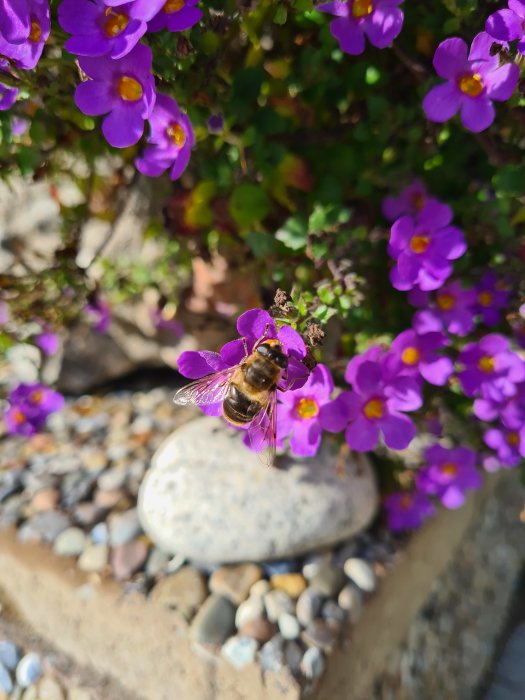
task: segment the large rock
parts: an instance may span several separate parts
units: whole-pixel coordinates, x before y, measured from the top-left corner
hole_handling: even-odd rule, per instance
[[[370,462],[362,456],[347,459],[343,471],[336,470],[337,450],[327,439],[316,458],[303,460],[283,458],[282,468],[267,468],[256,453],[250,452],[242,443],[242,435],[226,427],[219,418],[202,417],[186,424],[172,434],[158,450],[139,493],[139,516],[144,529],[162,551],[180,554],[202,563],[257,561],[282,558],[305,553],[343,540],[363,529],[375,515],[378,501],[377,489]]]

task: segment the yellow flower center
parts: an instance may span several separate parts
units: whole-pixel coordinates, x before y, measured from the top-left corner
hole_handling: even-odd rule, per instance
[[[40,390],[36,390],[30,394],[30,401],[35,404],[40,404],[43,398],[43,392]]]
[[[493,299],[493,295],[489,292],[487,291],[483,291],[485,292],[481,292],[478,296],[478,300],[481,305],[485,307],[489,307],[492,303]]]
[[[378,419],[382,418],[384,412],[382,400],[378,399],[372,399],[366,403],[363,410],[365,415],[368,419]]]
[[[484,91],[484,87],[480,74],[474,74],[466,75],[460,78],[459,83],[459,87],[462,92],[467,95],[471,97],[477,97]]]
[[[20,409],[15,409],[13,412],[13,418],[16,424],[20,425],[24,423],[26,419],[25,415],[24,415]]]
[[[172,140],[175,145],[181,147],[185,145],[186,139],[186,135],[180,124],[175,122],[168,126],[167,131],[168,137]]]
[[[414,208],[418,211],[422,210],[425,204],[425,197],[422,193],[418,192],[415,192],[412,196],[412,203]]]
[[[483,372],[488,374],[493,372],[495,368],[494,358],[490,356],[484,356],[480,358],[478,364],[478,368]]]
[[[299,400],[296,410],[299,417],[304,420],[312,418],[318,415],[319,411],[318,405],[316,401],[312,399],[303,398]]]
[[[184,0],[167,0],[163,8],[163,12],[167,14],[175,13],[179,11],[183,8],[185,3]]]
[[[359,18],[367,16],[372,13],[373,9],[373,4],[372,0],[354,0],[352,7],[352,14],[354,18]]]
[[[29,38],[32,42],[37,43],[41,40],[42,33],[42,29],[40,24],[35,18],[31,22],[31,27],[30,31]]]
[[[437,296],[437,304],[440,309],[447,311],[453,308],[456,302],[455,298],[450,294],[445,293]]]
[[[516,432],[509,432],[506,438],[507,443],[512,446],[516,446],[519,445],[520,441],[520,437],[518,433]]]
[[[420,353],[417,348],[413,347],[407,347],[403,352],[401,358],[403,363],[407,365],[413,366],[419,361],[420,357]]]
[[[109,37],[115,37],[122,33],[125,30],[129,23],[129,18],[126,14],[113,12],[112,8],[108,8],[106,11],[107,19],[104,25],[104,32]]]
[[[443,464],[441,468],[441,471],[444,475],[452,477],[457,475],[458,471],[458,469],[457,465],[451,462],[446,462],[448,463]]]
[[[143,89],[141,84],[134,78],[128,76],[124,76],[119,80],[118,87],[118,92],[121,98],[126,101],[138,101],[143,95]]]
[[[427,236],[415,235],[417,236],[413,236],[410,242],[410,247],[413,252],[417,254],[421,254],[426,251],[430,242],[430,238]]]

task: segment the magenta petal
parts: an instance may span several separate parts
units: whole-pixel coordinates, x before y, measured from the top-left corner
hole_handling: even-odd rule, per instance
[[[221,370],[225,369],[227,366],[218,353],[207,351],[186,351],[181,354],[177,361],[178,370],[184,376],[192,379],[196,379]]]
[[[474,38],[471,44],[469,55],[469,61],[486,61],[486,67],[490,70],[498,67],[499,63],[499,59],[497,55],[491,57],[491,48],[495,40],[487,32],[479,32]]]
[[[491,100],[502,101],[508,100],[512,95],[516,87],[519,77],[519,69],[516,64],[511,63],[504,65],[497,69],[486,74],[484,80],[488,96]]]
[[[456,509],[462,506],[466,499],[464,492],[456,486],[453,485],[448,487],[442,495],[440,499],[442,503],[446,508],[451,509]]]
[[[348,17],[349,13],[349,3],[343,0],[338,1],[330,2],[323,3],[317,6],[315,9],[322,12],[341,17]]]
[[[441,77],[448,80],[453,79],[457,76],[460,71],[466,67],[468,54],[467,45],[463,39],[454,37],[444,40],[437,48],[433,60],[433,64],[437,74]]]
[[[321,441],[321,429],[317,421],[300,421],[296,422],[290,440],[290,445],[292,453],[297,456],[304,457],[311,457],[317,454]]]
[[[514,12],[519,17],[523,20],[525,20],[525,0],[509,0],[508,3],[510,10]]]
[[[115,100],[110,90],[110,86],[107,82],[91,81],[86,81],[78,85],[75,91],[74,100],[78,108],[85,114],[91,116],[96,116],[104,114],[112,110]]]
[[[144,121],[137,109],[131,108],[127,105],[122,106],[118,105],[104,120],[102,126],[102,130],[105,137],[109,144],[117,148],[125,148],[136,144],[140,139],[144,130]]]
[[[381,388],[381,369],[379,364],[375,362],[366,361],[359,366],[357,370],[354,382],[353,381],[354,387],[360,394],[370,395],[377,391]]]
[[[419,369],[422,376],[426,381],[436,386],[441,386],[445,385],[455,369],[453,363],[448,357],[441,357],[434,360],[423,362],[420,365]]]
[[[387,394],[389,398],[389,405],[396,410],[403,411],[413,411],[419,409],[422,405],[421,387],[417,379],[405,377],[400,377],[393,379],[387,388]]]
[[[275,338],[277,333],[274,321],[267,311],[259,309],[251,309],[240,315],[237,321],[237,329],[240,336],[245,337],[254,342],[261,339],[268,330],[267,338]]]
[[[236,339],[225,344],[221,349],[220,356],[225,365],[230,367],[239,364],[245,357],[245,351],[242,339]]]
[[[491,101],[485,96],[481,96],[477,98],[465,98],[461,106],[461,121],[466,128],[475,133],[478,133],[488,128],[494,120],[495,116],[495,111]]]
[[[377,9],[370,15],[369,20],[363,24],[363,28],[371,44],[378,48],[385,48],[389,46],[396,37],[400,34],[403,24],[403,13],[399,8],[386,6]]]
[[[453,82],[447,82],[431,89],[427,94],[423,100],[422,106],[428,119],[435,122],[444,122],[452,118],[458,111],[460,104],[460,95],[458,90]]]
[[[406,449],[416,434],[416,427],[412,420],[403,414],[391,414],[382,419],[380,425],[383,432],[385,444],[391,449],[399,450]]]
[[[363,417],[359,417],[352,423],[348,427],[345,434],[346,441],[350,448],[359,452],[366,452],[374,449],[377,445],[379,438],[379,428],[377,424],[368,420]]]
[[[330,25],[330,29],[332,34],[339,42],[341,50],[351,55],[358,55],[364,52],[365,46],[365,40],[363,32],[355,22],[345,18],[339,18],[332,21]]]
[[[510,9],[502,9],[494,13],[488,17],[485,27],[487,32],[496,39],[504,41],[513,41],[522,37],[524,32],[523,29],[523,20]]]
[[[414,223],[412,217],[408,216],[403,216],[394,222],[391,228],[391,233],[389,242],[392,247],[402,250],[407,246],[414,233]]]
[[[304,340],[300,334],[288,325],[284,325],[278,330],[277,337],[282,344],[287,354],[293,354],[301,358],[306,356],[306,346]]]

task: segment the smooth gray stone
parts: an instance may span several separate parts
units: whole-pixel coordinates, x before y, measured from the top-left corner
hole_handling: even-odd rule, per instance
[[[377,487],[370,463],[363,455],[346,460],[343,478],[336,469],[337,450],[331,441],[325,441],[317,457],[309,459],[284,458],[280,469],[265,467],[258,455],[248,450],[242,443],[242,435],[230,429],[219,418],[201,417],[182,426],[164,442],[154,456],[152,466],[145,478],[139,494],[139,515],[143,528],[157,546],[168,553],[178,553],[204,563],[216,563],[272,560],[301,554],[344,540],[365,528],[375,515],[378,503]]]
[[[199,610],[192,623],[190,629],[190,638],[194,641],[204,644],[221,645],[235,631],[235,607],[224,597],[212,593],[206,600]]]

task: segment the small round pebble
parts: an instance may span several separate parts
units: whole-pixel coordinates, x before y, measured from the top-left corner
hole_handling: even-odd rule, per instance
[[[338,604],[343,610],[347,612],[351,622],[355,624],[359,619],[361,615],[363,606],[363,594],[354,584],[349,583],[340,591],[338,598]]]
[[[105,544],[95,544],[91,545],[88,545],[80,557],[77,563],[78,566],[82,571],[94,573],[102,571],[107,566],[109,559],[109,547]]]
[[[304,563],[302,568],[302,572],[305,578],[309,580],[315,576],[320,570],[320,569],[330,565],[332,560],[332,553],[328,552],[323,554],[313,555],[307,558]]]
[[[302,659],[300,666],[301,671],[306,678],[312,680],[321,676],[325,668],[325,663],[324,656],[321,650],[315,647],[310,647],[305,653]]]
[[[298,573],[286,573],[282,574],[276,574],[272,575],[270,582],[273,589],[281,590],[288,594],[292,599],[297,599],[305,589],[307,585],[306,581],[302,574]]]
[[[142,530],[136,508],[132,508],[124,512],[112,514],[109,519],[109,533],[110,545],[113,547],[128,543],[143,531]]]
[[[341,589],[344,584],[345,580],[344,574],[341,570],[329,565],[325,565],[320,567],[318,571],[310,580],[310,586],[322,595],[328,597],[336,595]]]
[[[307,626],[310,622],[318,616],[321,609],[322,601],[322,597],[317,591],[312,588],[307,588],[298,599],[296,609],[296,614],[299,621],[303,626]]]
[[[56,554],[60,556],[80,556],[86,545],[86,535],[80,528],[70,527],[59,534],[54,543],[53,548]]]
[[[169,556],[156,547],[151,552],[148,558],[146,565],[146,572],[148,576],[155,577],[162,573],[162,572],[166,570],[169,560]]]
[[[42,666],[40,658],[36,653],[27,653],[19,662],[16,669],[16,680],[19,686],[26,688],[36,682],[42,674]]]
[[[271,590],[271,585],[267,579],[261,579],[252,585],[250,589],[250,596],[258,596],[262,597]]]
[[[343,623],[345,619],[345,611],[336,603],[332,600],[327,600],[323,606],[322,611],[322,617],[327,620],[335,620],[339,623]]]
[[[8,695],[12,692],[13,688],[13,683],[9,672],[5,666],[0,661],[0,694],[3,693]]]
[[[280,671],[283,667],[285,662],[284,649],[284,638],[279,634],[274,637],[261,647],[259,654],[259,660],[263,671],[276,672]]]
[[[300,625],[296,617],[289,613],[282,613],[278,619],[278,624],[279,630],[283,638],[287,640],[294,640],[299,637],[301,629]]]
[[[344,568],[344,573],[362,590],[366,592],[373,592],[376,587],[376,576],[371,566],[366,560],[358,558],[350,558],[345,561]]]
[[[91,529],[90,536],[94,544],[108,544],[109,538],[109,534],[107,524],[104,522],[100,522]]]
[[[0,662],[8,669],[13,670],[16,666],[20,660],[21,656],[20,652],[17,646],[12,642],[8,640],[0,640]]]
[[[64,692],[58,682],[51,678],[46,677],[41,679],[38,685],[38,700],[64,700]]]
[[[254,620],[263,616],[264,612],[264,606],[262,598],[258,596],[252,595],[239,606],[236,612],[235,623],[238,630],[244,625]]]
[[[234,636],[227,640],[221,649],[221,656],[229,662],[235,668],[240,669],[254,661],[258,646],[257,640],[249,637]]]
[[[265,618],[260,617],[255,619],[251,620],[240,627],[239,632],[240,636],[253,638],[260,643],[265,643],[271,639],[275,634],[277,630],[276,625]]]
[[[276,622],[281,614],[286,612],[291,613],[294,611],[294,604],[290,596],[283,591],[277,590],[272,590],[264,596],[264,602],[268,619],[272,622]]]

